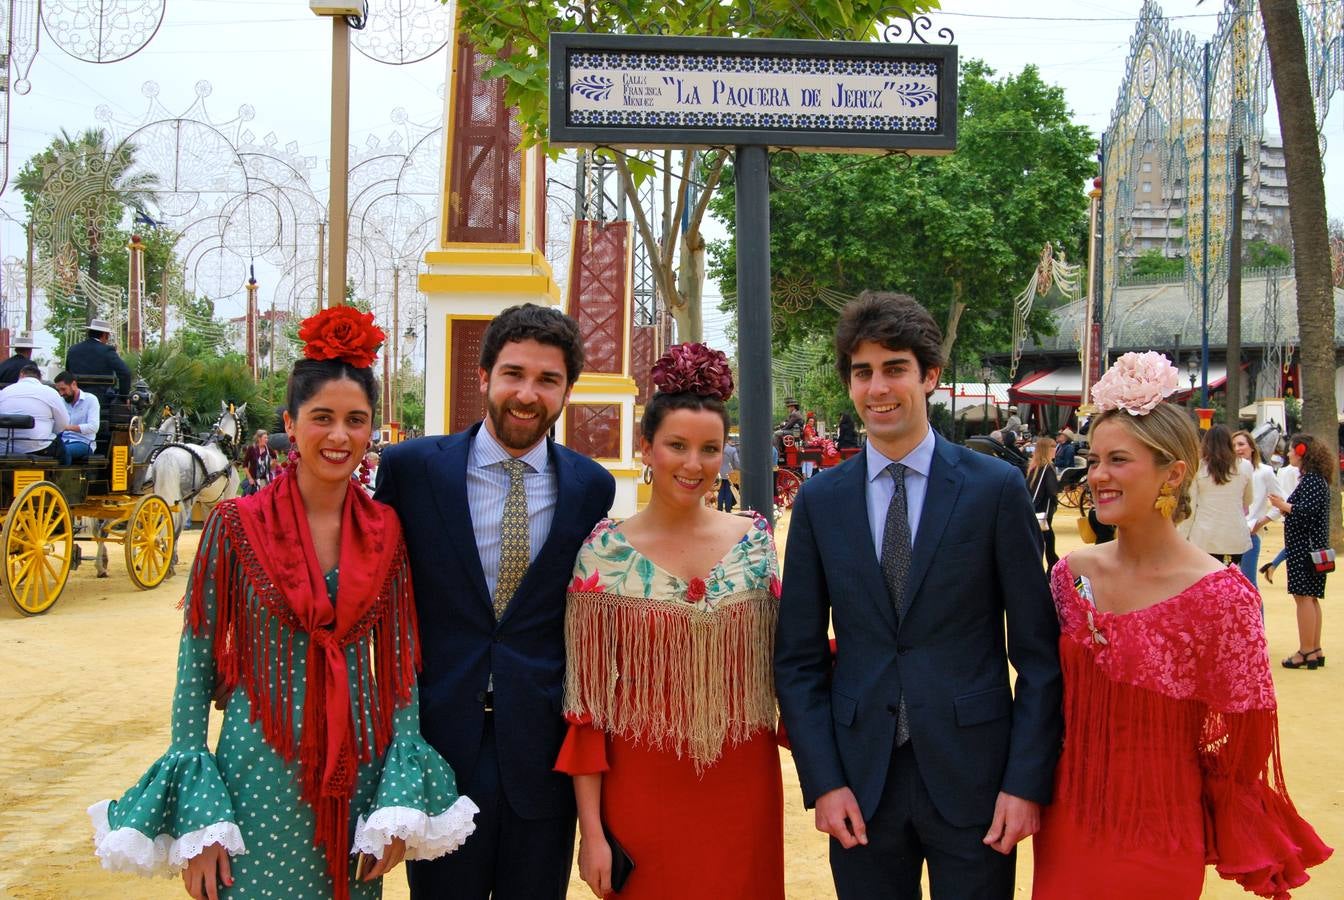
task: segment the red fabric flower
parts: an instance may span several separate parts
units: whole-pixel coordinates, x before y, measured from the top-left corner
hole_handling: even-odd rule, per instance
[[[374,324],[372,313],[363,313],[351,306],[342,305],[326,309],[300,322],[299,337],[304,343],[304,357],[315,360],[341,360],[356,368],[370,368],[373,364],[378,350],[385,339],[385,333]]]
[[[651,371],[651,377],[658,390],[665,393],[690,393],[703,396],[712,396],[725,403],[733,393],[734,383],[730,365],[725,354],[698,343],[685,343],[671,346],[665,354],[656,361]]]
[[[687,583],[686,596],[686,602],[691,603],[698,603],[703,600],[707,592],[707,586],[703,579],[697,577],[692,579]]]
[[[596,591],[600,587],[599,572],[594,572],[585,580],[576,575],[573,579],[568,591],[575,593]]]

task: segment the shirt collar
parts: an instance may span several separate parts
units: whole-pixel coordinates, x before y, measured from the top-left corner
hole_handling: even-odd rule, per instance
[[[475,436],[472,449],[472,462],[478,468],[485,468],[514,458],[498,441],[483,423]],[[548,463],[548,442],[544,439],[520,458],[533,472],[544,472]]]
[[[866,448],[868,482],[873,481],[883,473],[892,462],[899,462],[909,469],[927,478],[930,472],[936,441],[933,427],[927,427],[926,433],[921,442],[901,459],[895,460],[889,458],[876,449],[870,440]]]

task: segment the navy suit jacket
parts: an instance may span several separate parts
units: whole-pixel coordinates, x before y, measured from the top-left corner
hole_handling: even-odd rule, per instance
[[[867,451],[805,482],[795,502],[789,527],[775,657],[777,691],[807,807],[831,789],[850,786],[867,821],[879,805],[893,749],[898,703],[904,690],[913,751],[930,798],[942,816],[957,827],[988,826],[999,791],[1042,803],[1050,801],[1062,732],[1058,624],[1042,563],[1041,537],[1021,472],[1004,462],[937,438],[907,584],[908,609],[898,625],[871,536],[866,503]],[[828,625],[833,625],[837,646],[833,669],[828,646]],[[1009,659],[1017,673],[1015,697],[1009,683]]]
[[[402,523],[411,563],[424,667],[419,678],[421,733],[453,767],[463,794],[472,794],[485,721],[484,694],[493,672],[495,729],[502,791],[513,809],[523,818],[536,819],[574,813],[572,779],[552,770],[567,727],[561,712],[565,665],[565,594],[580,546],[611,507],[615,480],[602,466],[548,439],[548,452],[559,485],[554,520],[545,543],[533,561],[502,618],[497,623],[475,540],[465,481],[471,440],[482,424],[450,436],[421,438],[389,447],[380,460],[375,498],[394,507]]]

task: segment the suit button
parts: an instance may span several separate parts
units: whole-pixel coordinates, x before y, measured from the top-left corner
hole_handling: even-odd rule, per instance
[[[497,634],[493,636],[492,641],[494,643],[500,643],[502,639],[500,635]]]
[[[486,694],[483,690],[482,692],[477,692],[475,699],[478,702],[484,703],[486,698]]]
[[[907,655],[910,651],[912,647],[906,646],[898,646],[898,655],[902,656]]]
[[[899,711],[898,705],[894,704],[888,704],[887,709],[888,713],[892,715],[898,715]]]

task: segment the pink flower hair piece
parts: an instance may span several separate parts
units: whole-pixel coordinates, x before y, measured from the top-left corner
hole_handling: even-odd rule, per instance
[[[725,354],[699,343],[684,343],[669,347],[666,353],[653,364],[651,374],[653,382],[661,393],[688,393],[716,398],[725,403],[733,393],[734,383],[730,366]]]
[[[1092,400],[1102,412],[1121,409],[1133,416],[1145,415],[1179,389],[1179,372],[1165,356],[1155,351],[1130,352],[1120,356],[1092,388]]]

